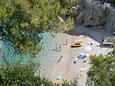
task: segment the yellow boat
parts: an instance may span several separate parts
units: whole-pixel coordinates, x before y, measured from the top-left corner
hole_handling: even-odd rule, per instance
[[[81,42],[73,42],[71,45],[71,47],[81,47]]]

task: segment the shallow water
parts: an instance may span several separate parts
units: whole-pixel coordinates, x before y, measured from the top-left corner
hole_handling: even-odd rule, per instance
[[[40,63],[41,66],[40,67],[41,74],[44,75],[44,73],[46,77],[46,74],[49,78],[49,75],[54,67],[57,65],[57,60],[60,58],[61,54],[59,50],[60,45],[64,44],[66,39],[65,40],[65,35],[62,33],[51,33],[45,32],[40,35],[42,35],[42,39],[40,43],[42,47],[43,48],[39,54],[38,53],[34,59],[33,57],[33,61],[34,61],[38,64]],[[5,39],[2,43],[2,61],[5,62],[15,60],[19,60],[20,58],[20,57],[19,53],[14,51],[14,49],[11,45],[11,43],[6,40]],[[28,61],[29,57],[29,55],[23,55],[23,57],[25,62]],[[57,46],[57,51],[56,48],[56,44]],[[39,72],[39,71],[40,70],[36,71]]]
[[[14,48],[12,47],[10,42],[6,40],[3,40],[2,43],[2,62],[11,61],[18,58],[18,53],[15,53]]]
[[[7,40],[3,40],[2,43],[2,54],[1,61],[4,63],[12,61],[17,61],[22,59],[23,57],[23,60],[21,61],[25,62],[29,61],[30,56],[28,54],[26,55],[21,55],[17,49],[17,52],[15,48],[14,50],[14,46],[13,48],[12,43]]]
[[[40,71],[41,69],[41,74],[50,77],[51,72],[53,68],[57,65],[58,62],[57,61],[60,57],[61,55],[59,50],[61,50],[59,49],[60,45],[61,45],[65,43],[65,38],[63,34],[61,33],[47,33],[46,32],[42,34],[43,38],[42,37],[41,43],[43,48],[41,52],[37,55],[36,54],[36,58],[34,58],[35,61],[40,63],[41,64],[40,68],[41,66]],[[56,50],[56,46],[57,44],[57,48],[58,50]],[[51,34],[52,34],[54,35],[52,36]]]

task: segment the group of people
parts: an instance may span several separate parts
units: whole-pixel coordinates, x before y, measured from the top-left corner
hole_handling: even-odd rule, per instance
[[[56,49],[54,50],[61,51],[62,47],[60,43],[59,48],[57,44],[56,43]],[[63,45],[67,45],[67,40],[66,38],[66,43]]]
[[[57,44],[56,45],[56,51],[57,49],[59,51],[61,51],[62,47],[63,46],[59,45],[59,50],[58,49]],[[62,57],[61,55],[58,61],[59,63],[61,61]],[[67,38],[65,42],[67,42],[63,45],[67,45],[67,43],[68,43]]]

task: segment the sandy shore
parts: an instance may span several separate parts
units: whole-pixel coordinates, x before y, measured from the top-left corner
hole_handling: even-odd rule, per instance
[[[74,79],[72,78],[77,78],[79,82],[84,82],[84,83],[80,83],[78,84],[82,84],[81,86],[86,86],[84,85],[83,84],[85,83],[86,79],[86,74],[90,66],[89,61],[89,57],[85,58],[87,59],[79,60],[75,65],[73,62],[74,57],[75,59],[76,54],[80,53],[84,51],[85,52],[83,49],[83,47],[75,48],[71,48],[70,46],[70,42],[71,44],[74,40],[79,39],[83,40],[87,38],[85,38],[78,36],[80,37],[70,36],[68,38],[68,44],[63,46],[62,45],[62,50],[63,51],[59,52],[63,54],[63,56],[61,60],[53,70],[51,73],[51,80],[55,83],[60,83],[64,80],[68,80],[69,81]],[[59,76],[61,76],[62,80],[57,80],[58,75]],[[80,71],[84,68],[86,69],[84,71]],[[84,46],[84,45],[85,44],[81,45]],[[84,62],[85,61],[87,62]]]
[[[92,55],[96,55],[94,54],[98,55],[103,54],[107,54],[110,49],[106,48],[102,48],[98,46],[99,44],[99,43],[87,36],[79,35],[81,36],[74,36],[66,35],[66,36],[68,39],[68,43],[67,45],[63,45],[62,48],[62,50],[60,52],[62,56],[62,58],[55,67],[52,71],[51,74],[51,79],[53,82],[54,83],[60,83],[64,80],[68,80],[69,81],[74,79],[72,78],[77,78],[78,82],[78,85],[81,86],[86,86],[85,82],[86,84],[87,73],[91,65],[90,64],[90,60],[89,56]],[[83,47],[76,48],[72,48],[70,47],[70,43],[71,43],[76,40],[80,40],[79,39],[83,41],[82,46]],[[78,62],[74,64],[73,61],[73,60],[77,54],[79,54],[80,53],[84,53],[88,55],[85,59],[81,59],[77,61]],[[87,51],[86,52],[85,47],[89,46],[93,49],[91,51]],[[57,80],[58,75],[59,76],[63,79],[61,80]],[[94,44],[92,45],[88,45],[87,42],[91,42]]]
[[[88,71],[91,66],[90,64],[90,60],[89,56],[92,55],[98,55],[103,54],[103,55],[107,54],[107,53],[112,50],[110,48],[100,47],[100,41],[94,39],[96,38],[95,31],[87,31],[89,30],[85,28],[83,31],[79,33],[75,31],[71,33],[74,33],[70,35],[71,34],[59,33],[55,34],[55,39],[54,37],[55,43],[50,44],[48,49],[45,51],[48,51],[47,55],[43,55],[50,58],[46,58],[47,62],[43,62],[43,65],[42,63],[41,67],[43,70],[42,72],[44,76],[48,76],[49,79],[54,83],[60,83],[64,80],[68,80],[69,81],[74,79],[72,78],[77,78],[78,82],[78,86],[86,86],[86,82],[87,74]],[[80,40],[79,39],[83,41],[82,46],[83,47],[75,48],[71,48],[69,44],[76,40]],[[88,55],[85,59],[82,59],[78,60],[74,65],[73,60],[78,53],[84,53]],[[92,48],[92,50],[90,51],[86,51],[84,48],[88,46]],[[101,38],[102,33],[101,35],[100,31],[96,32],[97,35],[98,33],[97,37]],[[91,33],[83,34],[79,34],[81,33],[85,33],[85,29],[86,29],[86,32],[90,32]],[[88,45],[88,41],[89,42],[93,43],[93,45]],[[60,76],[60,80],[56,80],[59,78]],[[61,49],[60,51],[60,47],[61,45]],[[95,37],[90,37],[93,36]],[[67,41],[67,45],[66,43]],[[103,31],[102,32],[103,34]],[[94,35],[91,35],[92,34]]]

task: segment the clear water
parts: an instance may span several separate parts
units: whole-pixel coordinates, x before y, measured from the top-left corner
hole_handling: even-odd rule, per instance
[[[18,58],[19,57],[18,52],[16,54],[15,52],[13,47],[12,47],[10,42],[6,40],[3,40],[2,43],[2,62],[12,61],[13,60]]]
[[[56,64],[56,60],[60,58],[59,56],[61,55],[60,53],[55,51],[56,47],[56,43],[58,48],[60,46],[58,45],[65,43],[65,38],[63,34],[59,33],[56,34],[57,33],[52,33],[54,34],[52,37],[51,33],[45,32],[41,34],[43,37],[40,43],[43,49],[42,49],[40,53],[36,55],[36,58],[33,58],[33,62],[34,61],[39,64],[39,63],[41,64],[40,68],[41,72],[41,74],[45,74],[46,76],[46,73],[49,77],[48,73],[49,75],[50,73],[57,63]],[[11,45],[11,43],[6,40],[5,39],[2,43],[2,61],[5,62],[15,60],[21,59],[19,58],[22,57],[25,59],[23,59],[25,62],[28,61],[29,57],[29,55],[25,55],[21,56],[23,55],[19,56],[21,55],[19,53],[14,51],[14,49]],[[55,35],[55,38],[54,36]],[[39,73],[39,70],[38,71]]]
[[[23,60],[21,61],[25,62],[29,61],[30,56],[28,55],[22,55],[17,51],[15,51],[14,46],[13,48],[12,43],[7,40],[3,40],[2,43],[2,58],[1,59],[3,60],[0,60],[4,63],[12,61],[16,61],[17,59],[17,61],[23,58]]]
[[[51,36],[51,34],[50,33],[46,33],[46,32],[42,34],[43,38],[41,41],[41,44],[44,44],[42,45],[43,49],[38,55],[37,54],[35,60],[34,58],[35,61],[40,63],[41,64],[41,68],[39,69],[41,69],[41,73],[46,75],[46,73],[48,77],[50,77],[49,73],[50,75],[52,70],[57,64],[57,60],[60,58],[61,54],[60,52],[56,52],[55,48],[56,50],[56,43],[59,50],[59,45],[63,45],[61,44],[65,43],[65,39],[64,41],[65,38],[63,34],[59,33],[55,34],[57,33],[52,33],[56,36],[55,37]]]

